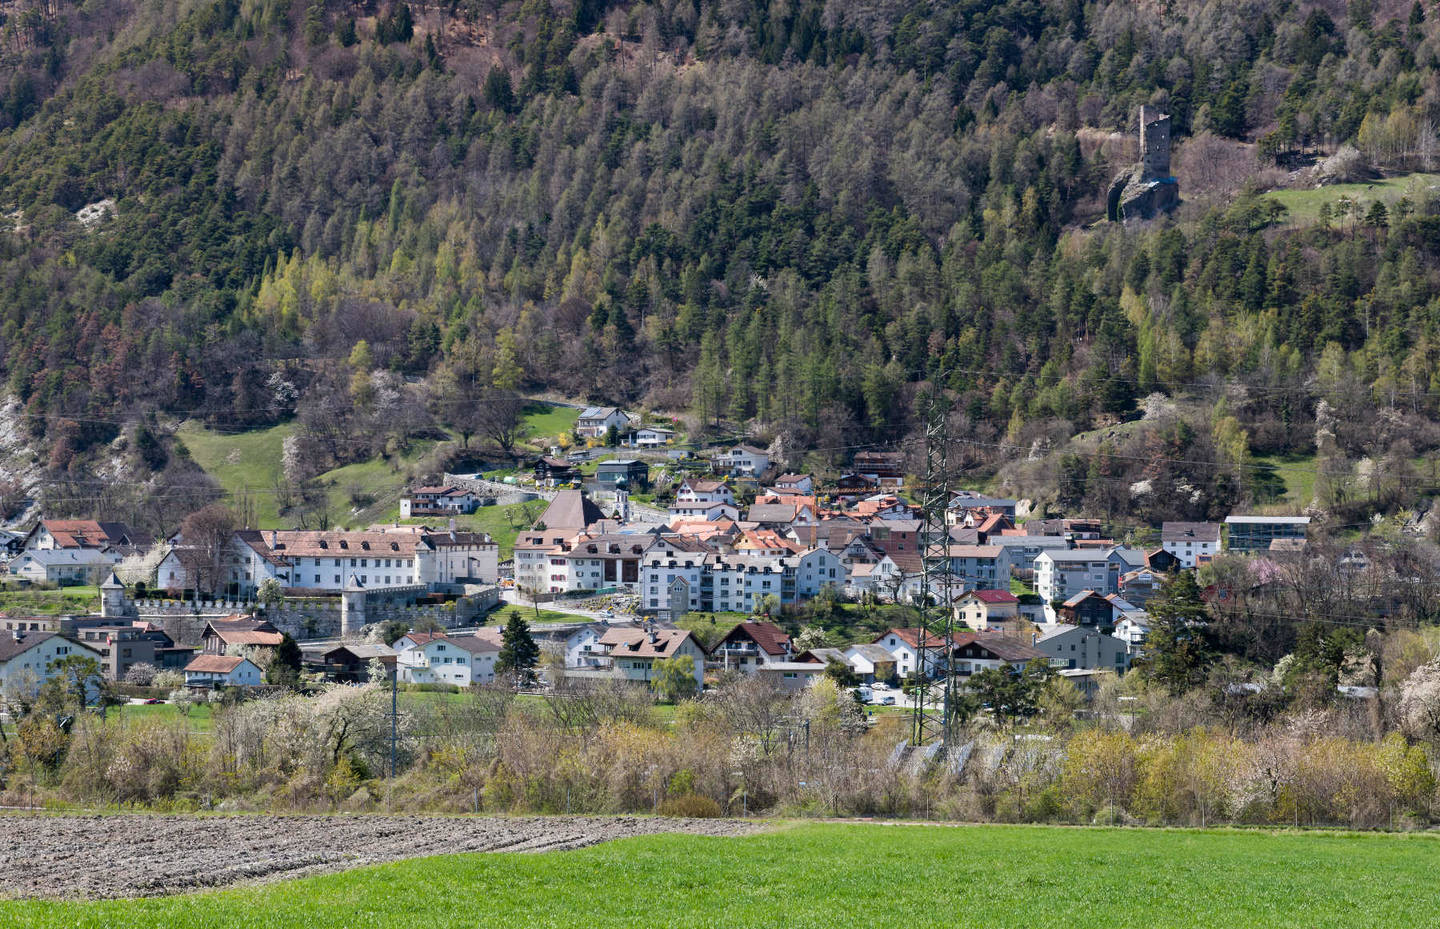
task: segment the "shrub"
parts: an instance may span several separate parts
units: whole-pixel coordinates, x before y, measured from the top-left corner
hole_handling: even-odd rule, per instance
[[[712,798],[701,794],[689,793],[664,800],[658,807],[658,812],[665,816],[697,818],[715,818],[721,815],[720,805]]]

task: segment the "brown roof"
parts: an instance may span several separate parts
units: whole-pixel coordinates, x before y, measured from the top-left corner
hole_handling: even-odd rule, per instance
[[[1048,656],[1039,650],[1012,638],[996,634],[979,633],[973,635],[974,642],[988,650],[1000,660],[1014,663],[1027,662],[1033,660],[1048,660]]]
[[[283,634],[266,621],[248,618],[229,618],[210,621],[207,625],[206,633],[212,633],[228,645],[279,646],[283,640]]]
[[[183,670],[187,672],[194,672],[228,674],[236,669],[246,659],[241,656],[204,654],[196,656]]]
[[[56,548],[96,548],[124,543],[133,539],[133,531],[126,525],[119,522],[101,522],[94,520],[42,520],[41,525],[52,535]]]
[[[746,637],[754,641],[759,648],[771,655],[784,654],[790,647],[790,636],[776,624],[766,621],[746,621],[738,624],[731,629],[722,640],[721,645],[737,636]]]
[[[241,530],[236,533],[237,538],[271,563],[286,564],[290,558],[309,557],[413,557],[419,536],[413,532],[359,531],[257,530]]]
[[[691,638],[689,630],[657,630],[650,632],[640,629],[610,628],[599,640],[600,645],[609,647],[610,655],[619,657],[668,658],[675,656],[685,641]]]
[[[543,524],[547,532],[559,529],[583,529],[605,518],[599,507],[579,490],[568,489],[558,491],[537,522],[537,526]]]
[[[723,481],[713,480],[687,480],[685,483],[693,493],[712,493],[722,489],[725,485]]]
[[[1018,603],[1018,598],[1008,590],[990,589],[976,589],[968,594],[985,603]]]

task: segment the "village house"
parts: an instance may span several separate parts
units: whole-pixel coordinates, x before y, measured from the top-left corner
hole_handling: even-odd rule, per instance
[[[998,546],[1005,549],[1009,558],[1013,575],[1021,579],[1029,580],[1034,577],[1036,560],[1043,551],[1060,551],[1069,550],[1070,542],[1062,536],[1028,535],[1013,535],[1002,532],[987,537],[983,544]]]
[[[1035,559],[1035,589],[1048,607],[1065,601],[1086,590],[1108,593],[1118,591],[1120,575],[1144,566],[1144,554],[1128,549],[1112,548],[1107,550],[1097,549],[1047,550]]]
[[[580,480],[582,475],[577,464],[550,456],[539,456],[532,467],[536,484],[545,487],[558,487],[567,486]]]
[[[753,669],[753,673],[780,691],[793,693],[807,688],[825,673],[825,667],[814,663],[794,661],[784,661],[759,665]]]
[[[633,417],[616,407],[587,407],[579,413],[574,431],[581,439],[603,439],[612,426],[618,431],[628,429]]]
[[[742,444],[718,453],[713,460],[715,469],[718,473],[758,477],[768,470],[770,463],[768,453],[752,446]]]
[[[1012,637],[991,633],[962,633],[955,636],[949,658],[949,664],[955,675],[969,676],[986,670],[1024,666],[1035,660],[1046,660],[1047,656],[1032,646]]]
[[[724,668],[750,672],[763,665],[781,662],[791,662],[793,657],[790,636],[772,622],[751,620],[737,624],[711,649],[710,657]]]
[[[630,436],[628,444],[634,448],[659,448],[670,444],[675,441],[676,433],[673,429],[655,426],[642,426],[634,431]]]
[[[211,620],[206,625],[201,635],[202,654],[224,655],[242,647],[263,648],[275,648],[282,644],[283,634],[266,620],[236,615],[228,618]]]
[[[611,660],[614,675],[626,681],[649,684],[655,677],[654,665],[656,661],[681,657],[692,661],[694,678],[697,691],[703,688],[705,652],[689,631],[670,629],[665,630],[626,628],[611,628],[602,635],[599,643]]]
[[[888,652],[894,662],[896,676],[904,679],[917,672],[919,667],[920,643],[920,630],[916,628],[892,628],[879,636],[870,644],[881,648]],[[938,651],[944,640],[933,637],[927,641],[927,651],[934,647],[938,652],[930,652],[927,658],[925,673],[926,677],[934,677],[943,665],[944,657]]]
[[[363,683],[371,681],[370,669],[372,661],[377,661],[385,667],[387,675],[395,673],[397,655],[394,649],[382,644],[360,643],[350,643],[333,647],[321,653],[320,669],[327,678],[343,683]]]
[[[247,658],[237,655],[199,654],[183,669],[187,687],[196,688],[245,687],[260,686],[264,681],[264,674],[260,668]]]
[[[396,671],[399,682],[420,684],[441,683],[465,687],[478,684],[489,684],[495,681],[495,664],[502,646],[500,629],[484,628],[471,635],[457,635],[411,632],[391,645],[396,654]]]
[[[1101,628],[1113,626],[1116,610],[1111,600],[1092,590],[1083,590],[1066,600],[1058,611],[1058,616],[1063,623],[1084,627],[1097,627]]]
[[[1006,498],[994,498],[978,492],[965,490],[958,492],[950,499],[946,512],[946,522],[950,525],[961,525],[978,526],[992,515],[1003,515],[1013,519],[1016,515],[1017,501]]]
[[[1166,521],[1162,523],[1161,532],[1162,548],[1176,557],[1183,568],[1192,569],[1209,562],[1220,552],[1221,536],[1221,527],[1218,523]]]
[[[623,488],[633,491],[646,491],[650,488],[649,466],[646,462],[636,459],[617,459],[601,462],[596,468],[595,483],[604,489],[613,490]]]
[[[24,538],[23,550],[32,551],[89,549],[116,552],[116,560],[122,555],[146,547],[146,542],[124,523],[110,521],[49,519],[39,521]]]
[[[479,507],[480,498],[473,493],[453,486],[423,486],[414,489],[400,499],[400,518],[407,519],[415,517],[436,515],[449,516],[470,514]]]
[[[1270,550],[1275,540],[1306,540],[1310,518],[1306,516],[1247,516],[1231,515],[1225,521],[1228,538],[1225,545],[1229,551],[1245,554]]]
[[[1047,656],[1053,667],[1068,669],[1110,670],[1122,675],[1128,668],[1130,661],[1130,648],[1127,642],[1115,636],[1102,633],[1095,629],[1071,625],[1062,625],[1035,640],[1034,647]]]
[[[774,492],[782,494],[790,494],[809,495],[814,492],[814,479],[810,474],[785,473],[776,478],[771,485]]]
[[[905,460],[904,454],[900,452],[863,451],[855,453],[850,470],[882,490],[897,491],[903,488]]]
[[[964,594],[954,605],[955,620],[976,631],[984,631],[993,627],[1013,623],[1019,619],[1019,599],[1005,589],[975,589]]]
[[[59,633],[46,631],[34,632],[16,629],[0,634],[0,689],[15,687],[29,678],[37,688],[52,676],[51,665],[68,657],[77,656],[100,661],[102,657],[98,651]]]
[[[847,646],[842,652],[845,661],[862,682],[869,684],[877,681],[886,682],[895,682],[898,678],[898,665],[895,657],[890,650],[873,643],[860,643]]]
[[[95,585],[111,571],[120,558],[119,553],[111,549],[78,548],[26,549],[10,561],[7,572],[12,576],[36,583],[51,583],[62,586],[81,585]]]
[[[990,545],[981,546],[949,545],[942,551],[947,560],[949,572],[956,578],[960,588],[955,591],[956,595],[975,589],[1000,589],[1008,586],[1011,576],[1008,552],[1003,547]]]

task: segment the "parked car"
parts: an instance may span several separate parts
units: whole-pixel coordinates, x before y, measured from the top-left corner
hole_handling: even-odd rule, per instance
[[[890,689],[888,685],[881,681],[877,681],[869,685],[873,691],[885,691]]]
[[[856,687],[854,692],[862,703],[868,704],[872,703],[874,699],[874,695],[871,689],[867,686],[862,686]]]
[[[144,704],[149,705],[163,704],[165,701],[161,699],[157,698],[149,698],[144,700]]]
[[[896,698],[894,694],[890,693],[886,693],[876,698],[874,702],[880,705],[891,706],[896,705]]]

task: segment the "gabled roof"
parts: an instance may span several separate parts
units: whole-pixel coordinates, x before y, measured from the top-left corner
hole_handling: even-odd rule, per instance
[[[775,624],[767,621],[745,621],[734,626],[721,641],[722,645],[736,637],[747,638],[755,642],[760,649],[771,655],[784,654],[790,647],[790,636]]]
[[[248,660],[241,656],[202,654],[197,656],[184,668],[185,672],[221,674],[229,674]]]
[[[1006,636],[977,633],[974,637],[974,642],[983,647],[1002,661],[1017,663],[1040,659],[1048,661],[1048,656],[1036,648]]]
[[[55,546],[59,548],[99,548],[112,545],[129,544],[134,540],[134,533],[126,524],[119,522],[102,522],[94,520],[56,520],[41,520],[40,525],[53,537]]]
[[[1167,521],[1162,523],[1161,534],[1162,542],[1181,542],[1185,541],[1218,543],[1220,539],[1221,527],[1219,523],[1201,522]]]
[[[19,641],[11,634],[7,632],[0,635],[0,663],[3,663],[56,636],[58,632],[24,632]]]
[[[473,654],[499,652],[503,645],[501,630],[497,627],[481,628],[471,635],[459,635],[448,638],[448,642]]]
[[[754,504],[749,509],[747,516],[748,521],[760,523],[782,523],[787,524],[793,522],[798,513],[798,508],[792,505],[774,504]]]
[[[986,603],[994,604],[1009,603],[1019,603],[1018,597],[1006,590],[990,589],[978,589],[970,591],[967,595]]]
[[[283,634],[267,621],[250,618],[228,618],[209,621],[204,631],[206,637],[213,634],[227,645],[245,645],[274,647],[280,645],[283,640]]]
[[[1064,602],[1063,607],[1068,608],[1074,608],[1087,599],[1094,597],[1104,600],[1105,598],[1093,590],[1087,589],[1079,592]]]
[[[807,650],[797,655],[792,659],[797,663],[803,663],[808,662],[812,663],[827,664],[833,661],[843,664],[847,663],[843,650],[838,648],[823,647]]]
[[[367,661],[373,659],[379,659],[394,658],[396,654],[395,650],[385,645],[366,643],[338,645],[327,650],[322,654],[327,660],[333,655],[340,652],[345,652],[357,660]]]
[[[290,559],[305,557],[315,558],[330,557],[413,557],[418,538],[417,533],[400,531],[318,531],[296,530],[247,530],[238,530],[234,537],[270,563],[278,565],[292,564]]]
[[[537,522],[537,525],[544,524],[547,532],[562,529],[583,529],[603,519],[604,515],[597,505],[579,490],[570,489],[558,491]]]
[[[580,412],[578,419],[607,419],[621,412],[617,407],[587,407]]]
[[[673,658],[685,642],[691,638],[689,630],[655,630],[611,628],[600,639],[598,644],[608,647],[610,655],[618,657],[645,658]]]

